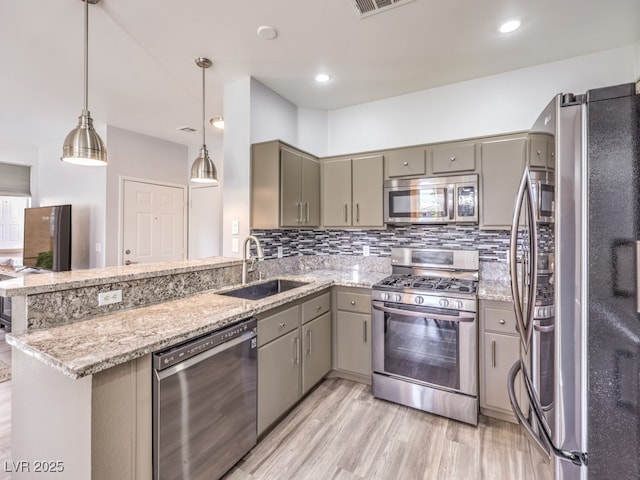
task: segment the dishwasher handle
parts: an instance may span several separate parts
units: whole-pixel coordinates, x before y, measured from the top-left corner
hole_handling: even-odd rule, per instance
[[[207,358],[211,355],[202,356],[203,353],[207,353],[214,348],[217,352],[222,351],[238,343],[230,344],[234,339],[242,339],[239,341],[244,341],[257,335],[257,320],[253,317],[224,328],[212,332],[159,352],[153,353],[153,366],[155,370],[161,371],[191,359],[192,357]]]

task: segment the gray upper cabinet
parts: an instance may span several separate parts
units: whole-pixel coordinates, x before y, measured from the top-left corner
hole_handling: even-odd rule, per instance
[[[385,153],[385,179],[401,177],[423,176],[427,173],[426,164],[426,151],[424,147],[414,147],[390,151]]]
[[[317,227],[320,223],[320,164],[316,158],[279,141],[272,141],[252,145],[251,172],[251,229],[272,229],[282,227]]]
[[[527,139],[524,135],[510,138],[497,139],[483,142],[481,148],[481,171],[480,180],[481,184],[480,199],[480,228],[489,229],[509,229],[512,223],[513,207],[521,177],[525,167]]]
[[[555,145],[554,138],[552,135],[545,133],[533,133],[528,136],[529,140],[529,162],[530,166],[545,169],[555,169]]]
[[[476,145],[473,143],[457,143],[455,144],[445,144],[434,147],[432,151],[433,165],[433,174],[456,174],[462,172],[476,172]]]
[[[379,155],[352,158],[347,158],[323,161],[323,226],[328,227],[383,227],[383,157]]]

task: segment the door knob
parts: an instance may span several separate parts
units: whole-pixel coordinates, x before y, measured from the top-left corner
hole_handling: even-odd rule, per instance
[[[128,260],[126,260],[125,262],[125,266],[126,265],[136,264],[140,262],[135,262]]]

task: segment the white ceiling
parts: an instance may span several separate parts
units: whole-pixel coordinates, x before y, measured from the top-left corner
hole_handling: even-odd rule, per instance
[[[223,84],[251,75],[298,106],[329,110],[561,59],[633,44],[640,38],[640,0],[540,0],[532,1],[496,0],[418,0],[360,20],[350,0],[101,0],[98,5],[90,5],[89,108],[96,125],[107,124],[185,144],[197,145],[201,134],[177,132],[177,127],[189,125],[200,130],[201,106],[201,70],[193,63],[196,56],[207,56],[215,63],[206,73],[207,97],[206,118],[222,114]],[[74,127],[83,103],[83,2],[79,0],[0,0],[0,138],[37,144],[60,141]],[[496,33],[500,22],[515,17],[522,20],[522,29],[507,35]],[[255,34],[260,25],[272,25],[280,32],[276,40],[266,41]],[[329,83],[317,86],[312,77],[323,69],[333,77]]]

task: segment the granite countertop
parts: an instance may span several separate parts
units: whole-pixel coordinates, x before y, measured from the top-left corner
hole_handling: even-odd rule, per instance
[[[310,282],[306,285],[256,301],[224,296],[218,294],[239,287],[237,285],[180,299],[92,318],[53,328],[38,330],[18,335],[6,335],[7,343],[72,378],[81,378],[176,344],[325,289],[334,285],[369,288],[389,274],[383,273],[370,273],[354,270],[313,270],[301,273],[278,275],[279,278]]]
[[[0,282],[0,296],[9,297],[23,295],[30,295],[118,282],[149,278],[160,275],[168,275],[209,269],[213,267],[218,268],[243,264],[242,260],[237,258],[219,257],[210,257],[201,259],[141,264],[59,272],[50,272],[18,276],[12,279]],[[19,275],[20,271],[8,275],[12,276]]]
[[[510,282],[507,280],[480,280],[478,284],[478,289],[477,294],[479,300],[488,300],[509,302],[513,301]]]

